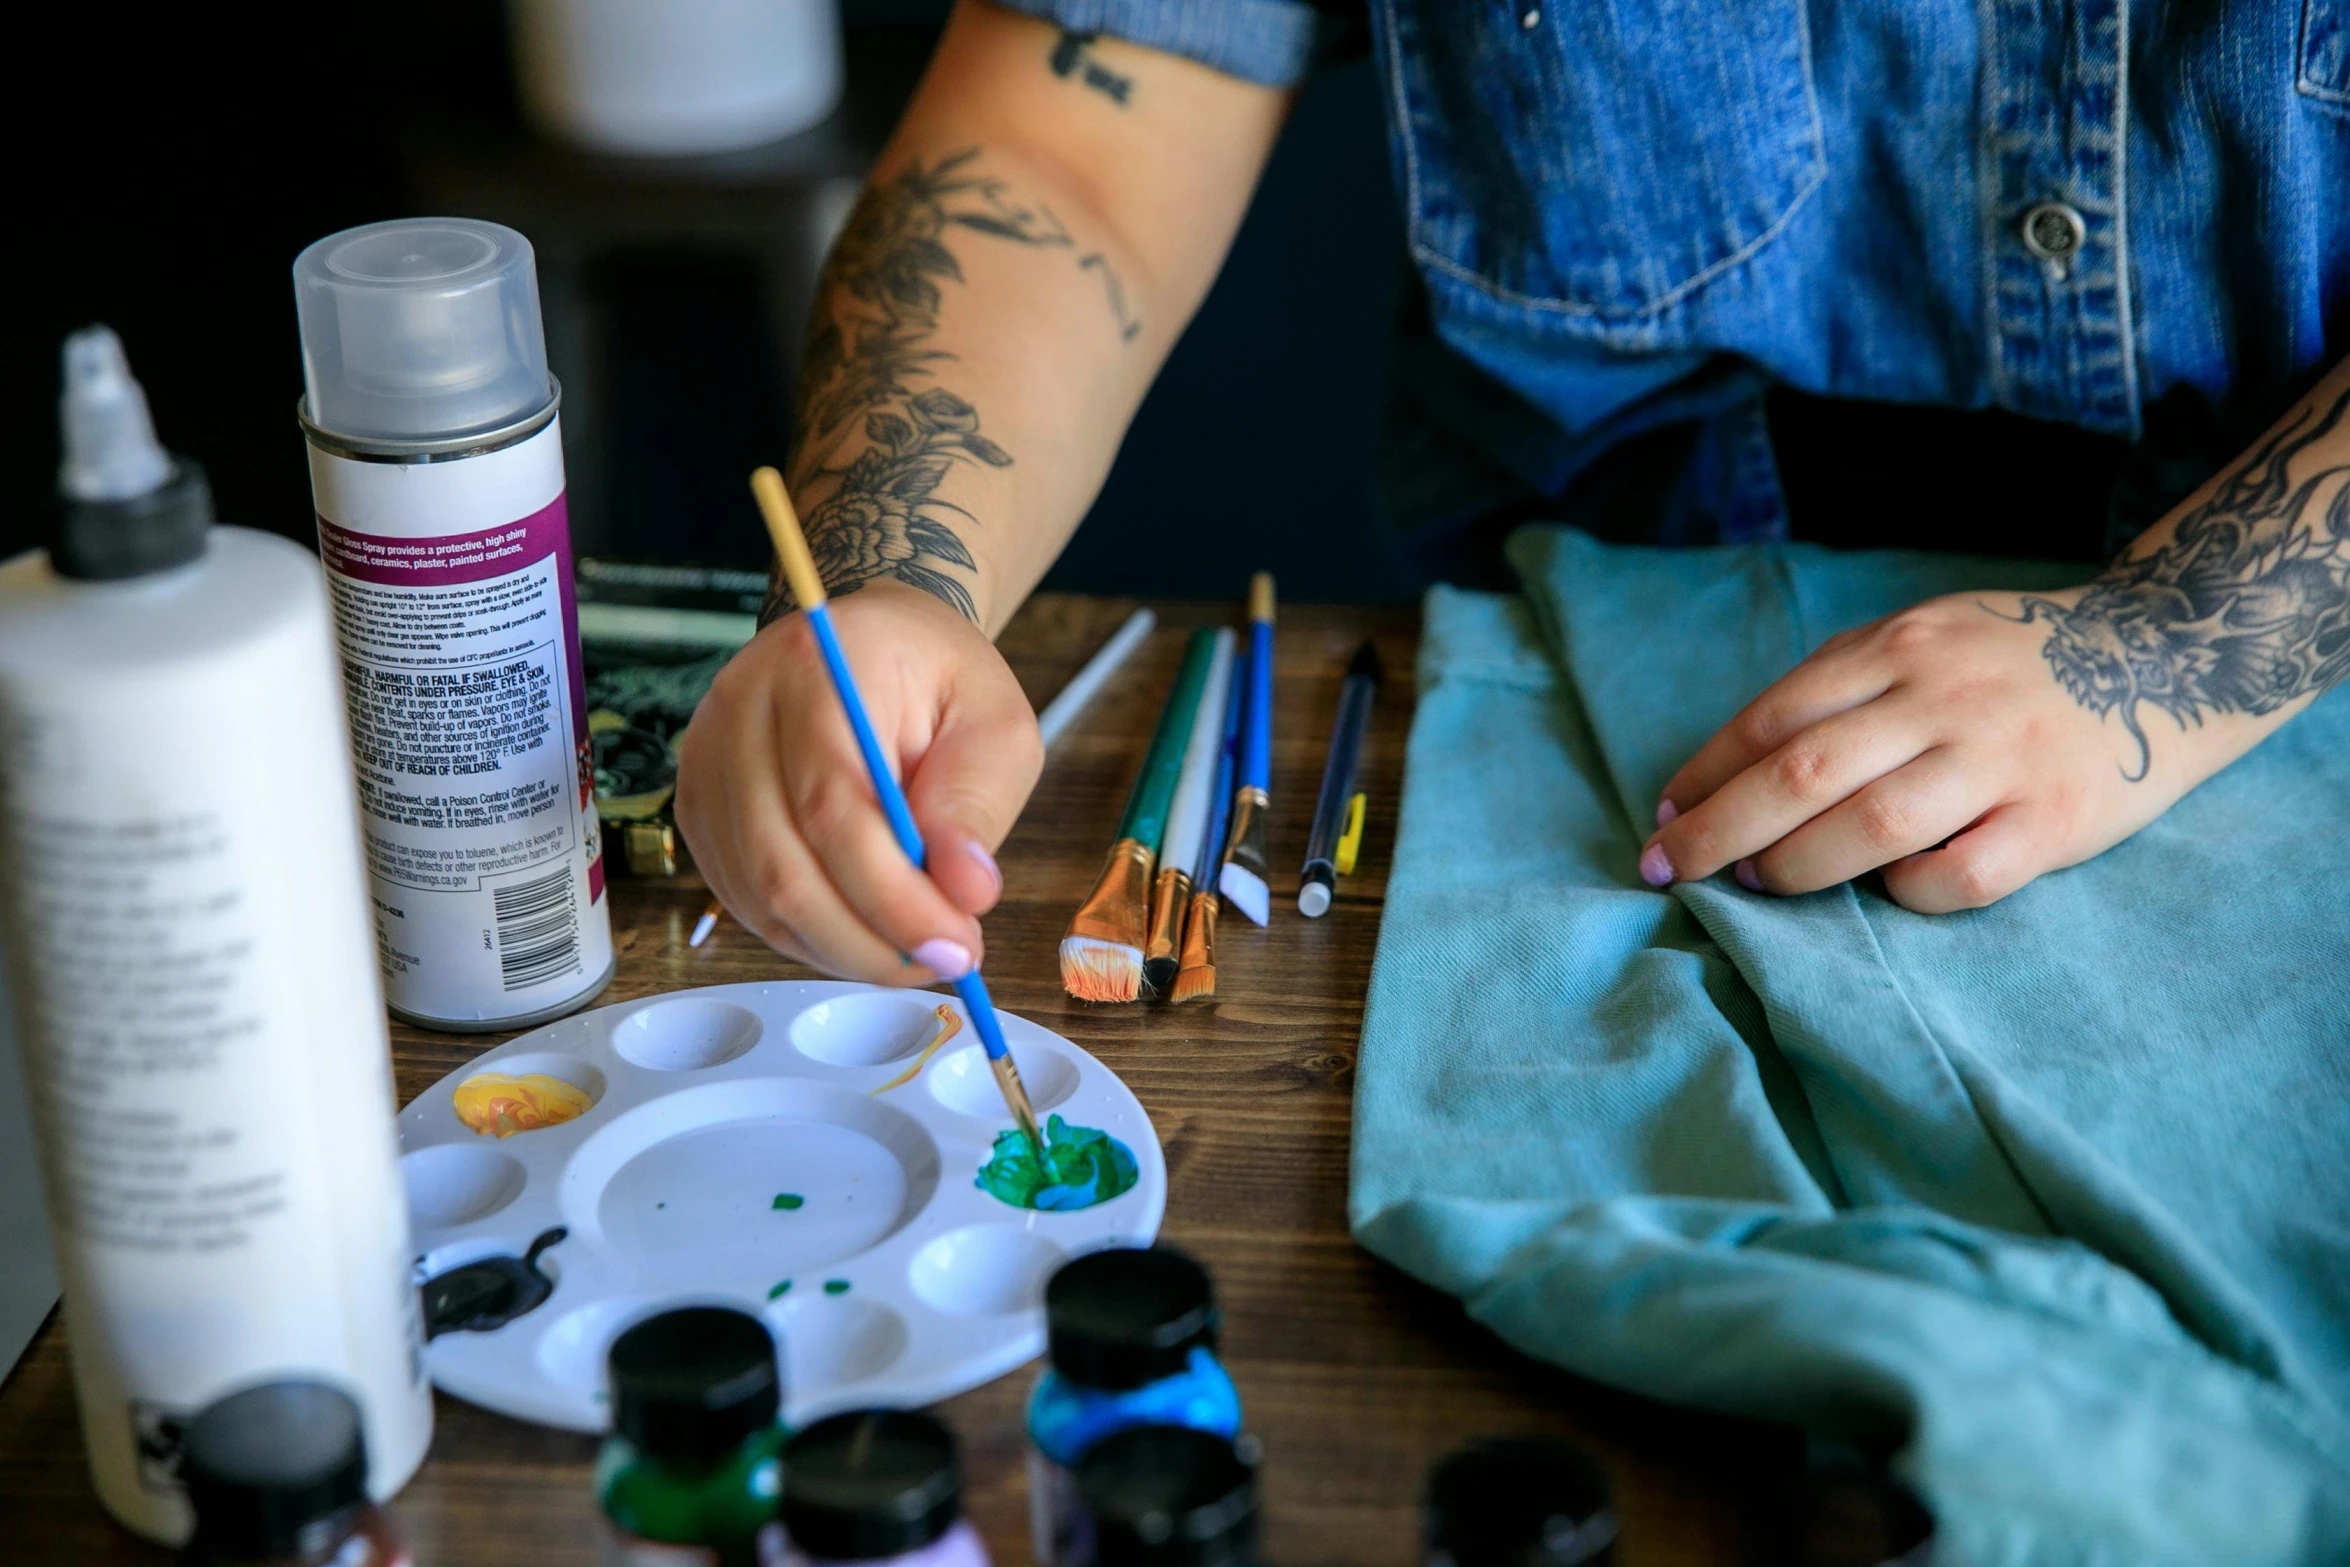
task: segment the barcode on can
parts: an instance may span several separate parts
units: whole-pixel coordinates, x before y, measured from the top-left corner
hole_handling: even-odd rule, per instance
[[[493,890],[495,931],[503,988],[510,992],[534,985],[580,967],[580,931],[571,869],[567,866],[548,875]]]

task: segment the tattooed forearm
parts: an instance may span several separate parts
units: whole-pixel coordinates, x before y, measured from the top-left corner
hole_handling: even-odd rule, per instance
[[[790,481],[820,574],[833,593],[848,593],[885,575],[931,593],[971,620],[979,618],[969,583],[979,568],[958,528],[975,521],[967,510],[939,497],[939,488],[958,465],[1012,466],[1012,456],[981,432],[981,417],[970,401],[935,382],[956,356],[936,346],[946,284],[961,284],[964,274],[949,240],[971,235],[1030,249],[1070,251],[1073,238],[1049,208],[1016,202],[1002,180],[977,172],[974,149],[927,164],[918,160],[862,193],[825,265],[801,368]],[[1123,340],[1140,330],[1127,311],[1123,288],[1098,252],[1077,264],[1104,277]],[[762,624],[795,607],[778,571],[771,578]]]
[[[974,620],[978,614],[962,573],[976,573],[976,563],[956,528],[970,513],[936,496],[939,485],[958,462],[1008,467],[1013,459],[982,433],[972,404],[941,386],[916,387],[955,357],[935,347],[943,284],[961,282],[962,270],[945,239],[956,229],[1031,247],[1067,247],[1070,237],[1048,210],[1013,203],[1000,182],[973,172],[974,150],[931,164],[917,162],[862,194],[826,262],[801,372],[790,486],[802,502],[812,553],[830,591],[845,594],[885,574],[925,590]],[[772,578],[763,623],[794,607],[778,572]]]
[[[2152,752],[2136,710],[2144,703],[2168,715],[2182,728],[2211,714],[2269,715],[2350,675],[2350,430],[2343,429],[2350,388],[2326,404],[2312,403],[2255,449],[2209,498],[2180,519],[2171,538],[2142,554],[2126,554],[2091,583],[2074,605],[2026,596],[2019,620],[2050,626],[2042,651],[2057,679],[2080,706],[2099,716],[2114,712],[2139,749],[2133,781],[2146,777]]]
[[[1097,35],[1062,31],[1049,57],[1049,64],[1055,74],[1065,79],[1074,77],[1090,88],[1107,96],[1122,107],[1128,104],[1132,87],[1131,77],[1114,72],[1103,66],[1087,51]]]

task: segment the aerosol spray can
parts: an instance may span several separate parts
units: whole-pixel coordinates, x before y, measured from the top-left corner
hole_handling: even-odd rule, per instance
[[[490,222],[440,218],[378,223],[334,234],[306,248],[293,265],[307,388],[300,418],[308,439],[318,526],[341,650],[385,991],[395,1014],[430,1027],[471,1032],[531,1025],[586,1005],[609,980],[613,961],[580,659],[556,387],[547,369],[532,248],[519,232]]]
[[[162,450],[114,334],[94,327],[67,342],[63,499],[52,546],[0,563],[0,918],[45,1180],[85,1442],[99,1500],[130,1529],[172,1543],[190,1520],[175,1478],[180,1427],[208,1402],[253,1383],[291,1376],[331,1382],[359,1403],[375,1495],[396,1492],[420,1463],[432,1431],[394,1123],[394,1095],[372,944],[327,597],[316,561],[302,547],[264,533],[214,525],[202,472]]]

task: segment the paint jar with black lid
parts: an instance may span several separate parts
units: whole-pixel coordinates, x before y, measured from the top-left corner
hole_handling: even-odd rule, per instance
[[[1171,1247],[1114,1248],[1081,1256],[1060,1268],[1046,1288],[1049,1369],[1037,1381],[1028,1408],[1032,1550],[1039,1567],[1063,1565],[1078,1508],[1073,1467],[1094,1445],[1113,1433],[1145,1424],[1187,1426],[1229,1440],[1239,1433],[1242,1413],[1238,1392],[1215,1354],[1219,1321],[1209,1275],[1198,1262]]]
[[[989,1557],[975,1530],[961,1515],[961,1475],[954,1436],[941,1421],[916,1411],[862,1410],[832,1416],[795,1435],[785,1447],[782,1519],[791,1547],[787,1567],[827,1567],[834,1563],[872,1563],[898,1567],[989,1567]]]
[[[774,1339],[759,1319],[727,1307],[689,1307],[647,1318],[616,1338],[608,1357],[613,1429],[599,1455],[595,1485],[607,1525],[605,1559],[612,1567],[758,1567],[779,1557],[784,1544],[777,1512],[781,1489],[781,1378]]]
[[[1572,1444],[1537,1437],[1481,1441],[1449,1456],[1432,1471],[1426,1497],[1427,1567],[1595,1567],[1615,1561],[1620,1524],[1609,1479],[1594,1459]]]
[[[1074,1567],[1256,1567],[1257,1503],[1255,1441],[1245,1436],[1236,1441],[1188,1427],[1149,1425],[1129,1428],[1096,1444],[1077,1465],[1080,1514],[1070,1560]]]
[[[320,1382],[288,1380],[252,1387],[209,1404],[190,1421],[183,1438],[179,1472],[196,1520],[183,1560],[187,1567],[404,1567],[411,1561],[388,1516],[368,1498],[366,1453],[359,1408],[347,1394]]]

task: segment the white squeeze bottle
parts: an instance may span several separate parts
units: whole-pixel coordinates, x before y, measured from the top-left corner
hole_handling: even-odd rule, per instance
[[[288,1376],[332,1382],[361,1406],[372,1491],[388,1497],[419,1465],[432,1431],[394,1130],[394,1098],[327,595],[316,559],[283,538],[212,523],[202,471],[160,447],[114,333],[91,327],[66,342],[61,503],[53,546],[0,562],[0,919],[45,1178],[85,1444],[100,1501],[127,1527],[175,1543],[191,1524],[174,1472],[182,1423],[225,1392]]]
[[[429,218],[366,224],[309,245],[293,264],[306,388],[300,415],[308,442],[321,548],[341,646],[384,984],[393,1013],[426,1026],[463,1032],[529,1026],[588,1004],[613,974],[569,543],[558,390],[548,370],[531,245],[517,230],[475,219]]]

